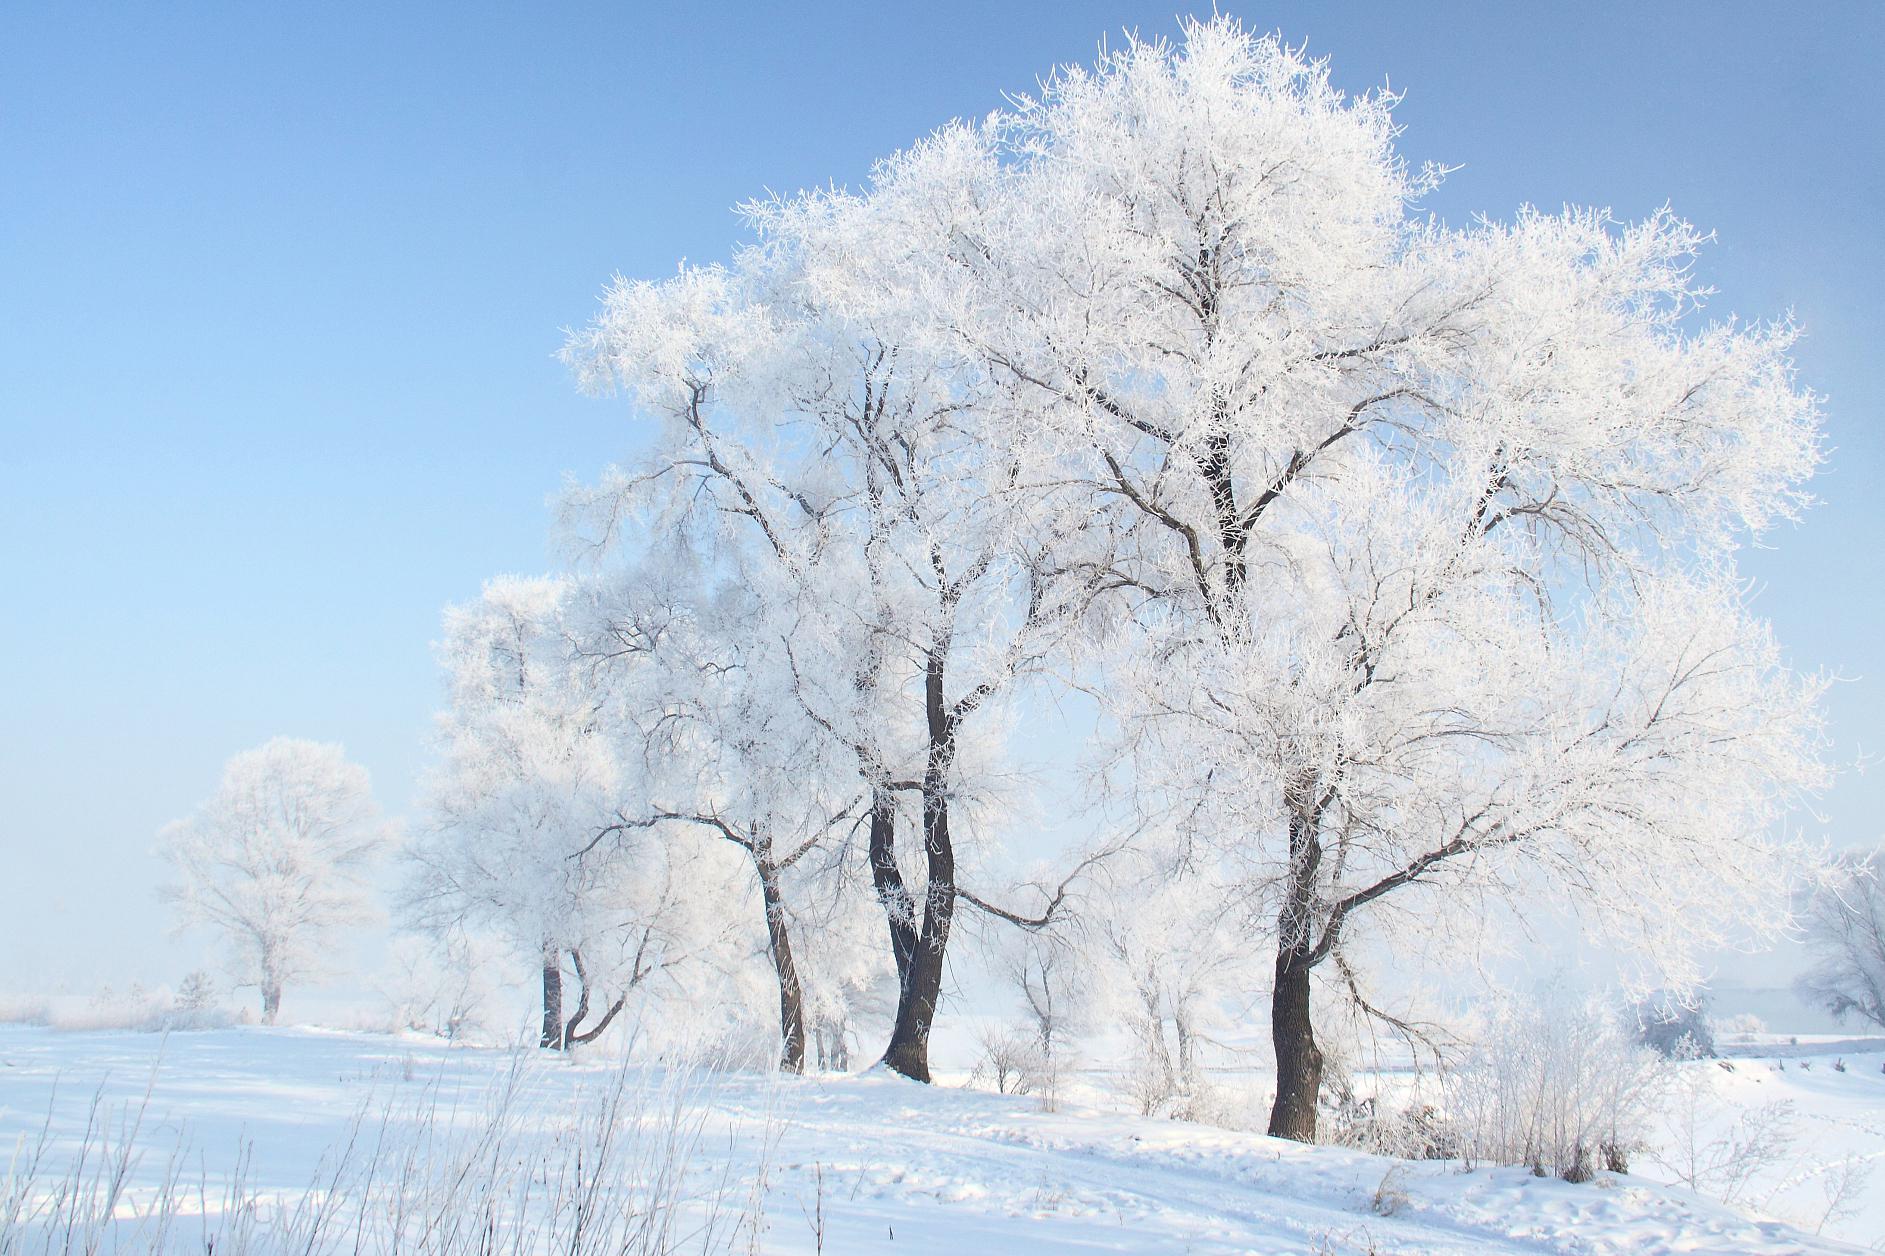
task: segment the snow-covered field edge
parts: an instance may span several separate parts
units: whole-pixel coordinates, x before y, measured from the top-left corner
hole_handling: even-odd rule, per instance
[[[232,1029],[164,1035],[0,1026],[0,1136],[11,1164],[0,1201],[0,1252],[88,1250],[260,1252],[284,1251],[951,1252],[976,1244],[989,1252],[1408,1253],[1529,1252],[1851,1252],[1860,1248],[1731,1209],[1633,1173],[1575,1185],[1523,1171],[1407,1161],[1063,1103],[1051,1113],[1036,1099],[913,1084],[884,1074],[796,1079],[688,1065],[629,1065],[597,1056],[571,1061],[392,1037],[307,1030]],[[1849,1055],[1847,1071],[1799,1058],[1782,1071],[1755,1059],[1702,1065],[1759,1100],[1786,1091],[1819,1132],[1878,1150],[1878,1107],[1859,1092],[1885,1088],[1875,1054]]]

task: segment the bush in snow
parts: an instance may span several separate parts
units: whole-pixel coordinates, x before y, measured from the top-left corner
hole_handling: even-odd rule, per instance
[[[1626,1172],[1630,1155],[1640,1148],[1648,1121],[1667,1082],[1667,1066],[1658,1054],[1637,1041],[1632,1030],[1606,1005],[1557,990],[1531,1000],[1506,1002],[1494,1011],[1485,1030],[1445,1079],[1444,1094],[1461,1155],[1466,1161],[1528,1166],[1540,1175],[1553,1174],[1574,1182],[1588,1180],[1599,1168]]]
[[[1746,1012],[1723,1018],[1717,1018],[1711,1022],[1711,1029],[1719,1037],[1748,1041],[1769,1032],[1767,1021],[1755,1014]]]
[[[1462,1154],[1459,1134],[1452,1121],[1430,1104],[1417,1101],[1396,1107],[1384,1104],[1378,1096],[1342,1101],[1324,1113],[1317,1135],[1321,1143],[1358,1148],[1374,1154],[1404,1159],[1437,1160],[1454,1159]]]
[[[0,996],[0,1024],[46,1025],[51,1021],[51,1007],[49,1000],[40,996]]]
[[[1649,1158],[1688,1188],[1729,1205],[1764,1205],[1764,1200],[1748,1196],[1755,1181],[1768,1176],[1791,1158],[1799,1133],[1794,1103],[1784,1099],[1745,1109],[1724,1102],[1713,1086],[1712,1067],[1680,1069],[1660,1120],[1660,1135]]]
[[[1044,1064],[1038,1039],[1025,1028],[999,1022],[986,1025],[977,1032],[976,1038],[980,1053],[970,1078],[972,1084],[993,1085],[997,1093],[1023,1095],[1030,1093],[1040,1079]]]

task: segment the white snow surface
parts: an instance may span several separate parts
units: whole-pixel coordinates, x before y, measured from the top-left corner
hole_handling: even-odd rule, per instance
[[[1679,1189],[1610,1174],[1579,1186],[1511,1169],[1460,1170],[1457,1164],[1395,1161],[1356,1152],[1074,1106],[1047,1113],[1038,1101],[948,1086],[924,1087],[876,1070],[865,1075],[787,1078],[732,1072],[696,1072],[687,1083],[706,1120],[698,1158],[745,1193],[765,1163],[760,1251],[818,1252],[813,1218],[824,1214],[823,1252],[968,1253],[1820,1253],[1862,1250],[1772,1221],[1749,1218]],[[134,1179],[147,1192],[181,1142],[193,1181],[201,1173],[214,1186],[248,1145],[250,1187],[291,1196],[305,1191],[360,1114],[427,1092],[458,1112],[474,1111],[511,1066],[511,1053],[384,1036],[299,1029],[234,1029],[192,1033],[66,1032],[31,1026],[0,1026],[0,1157],[49,1128],[55,1152],[69,1155],[83,1138],[94,1094],[111,1110],[135,1109],[149,1087]],[[538,1119],[593,1103],[621,1065],[596,1058],[530,1060],[527,1080]],[[1818,1090],[1885,1085],[1873,1056],[1861,1070],[1809,1074]],[[1377,1208],[1378,1193],[1396,1198],[1385,1216]],[[1863,1136],[1877,1135],[1877,1106]]]

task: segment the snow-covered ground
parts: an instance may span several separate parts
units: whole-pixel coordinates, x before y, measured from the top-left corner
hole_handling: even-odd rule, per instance
[[[1303,1147],[1258,1136],[1071,1106],[1049,1113],[1036,1101],[874,1075],[783,1080],[740,1073],[693,1072],[681,1083],[655,1069],[625,1073],[638,1094],[686,1095],[697,1117],[688,1181],[738,1203],[748,1230],[735,1247],[781,1252],[1036,1253],[1116,1252],[1407,1253],[1563,1252],[1808,1253],[1857,1249],[1631,1176],[1576,1186],[1514,1170],[1463,1171],[1444,1163],[1399,1163],[1341,1149]],[[144,1107],[131,1195],[117,1212],[129,1219],[168,1173],[213,1213],[238,1162],[250,1196],[301,1199],[312,1182],[332,1180],[339,1151],[416,1123],[475,1131],[518,1057],[379,1036],[299,1030],[238,1029],[171,1035],[0,1026],[0,1140],[30,1148],[44,1131],[54,1179],[84,1140],[98,1095],[107,1144],[128,1113]],[[1820,1140],[1877,1156],[1885,1117],[1885,1081],[1875,1043],[1871,1055],[1847,1054],[1848,1071],[1796,1058],[1783,1073],[1751,1058],[1709,1068],[1747,1101],[1791,1098]],[[525,1064],[515,1119],[541,1126],[600,1111],[620,1070],[602,1058],[572,1063],[531,1058]],[[202,1250],[196,1232],[180,1226],[168,1242],[178,1250]],[[1860,1216],[1866,1226],[1880,1217],[1874,1199]],[[122,1250],[148,1250],[148,1241],[128,1237]]]
[[[1885,1038],[1854,1038],[1831,1034],[1737,1036],[1717,1043],[1724,1058],[1684,1064],[1653,1131],[1651,1154],[1637,1157],[1636,1173],[1666,1181],[1697,1179],[1703,1190],[1747,1208],[1876,1249],[1885,1249]],[[1754,1149],[1739,1167],[1727,1163],[1736,1147]]]

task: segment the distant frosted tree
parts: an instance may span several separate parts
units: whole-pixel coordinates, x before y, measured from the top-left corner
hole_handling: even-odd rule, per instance
[[[407,936],[397,939],[390,949],[382,978],[377,984],[392,1029],[433,1034],[452,1042],[499,1027],[488,1020],[498,983],[505,969],[498,939],[475,936],[462,929],[451,929],[435,937]]]
[[[1801,992],[1808,1000],[1842,1019],[1853,1014],[1885,1027],[1885,891],[1878,873],[1879,853],[1843,855],[1808,900],[1804,914],[1805,941],[1815,960],[1800,982]]]
[[[173,866],[177,879],[161,891],[176,907],[183,926],[204,925],[218,931],[226,948],[229,971],[239,984],[260,988],[263,1023],[276,1023],[284,986],[321,977],[343,930],[373,918],[365,874],[390,833],[372,797],[367,769],[347,761],[343,746],[282,737],[231,757],[224,767],[220,787],[194,813],[163,828],[158,851]]]
[[[1224,1008],[1261,982],[1261,966],[1248,943],[1248,910],[1239,906],[1237,887],[1218,869],[1196,859],[1188,863],[1170,842],[1152,842],[1120,859],[1098,882],[1087,908],[1095,914],[1096,945],[1088,960],[1095,971],[1096,999],[1114,1021],[1130,1031],[1134,1050],[1126,1084],[1143,1112],[1195,1113],[1206,1096],[1205,1051],[1212,1031],[1221,1029]]]
[[[213,979],[208,972],[198,969],[188,973],[178,987],[175,998],[176,1007],[183,1012],[200,1013],[209,1010],[214,1004],[217,993]]]

